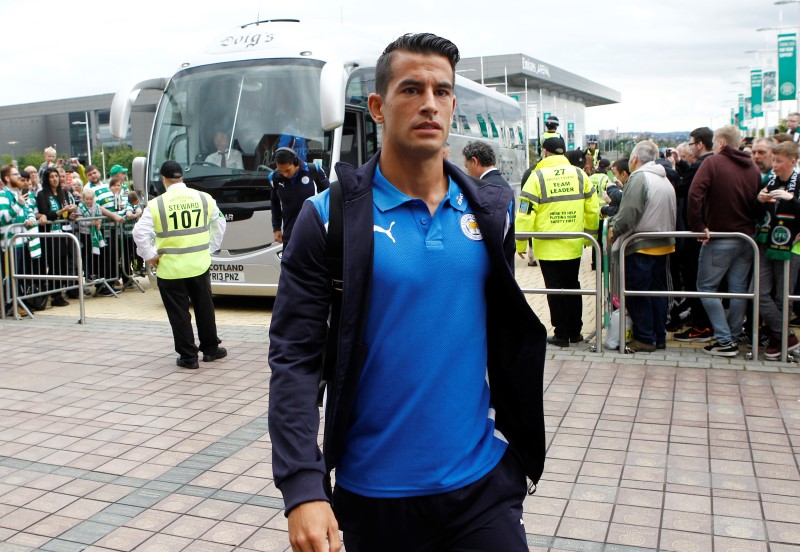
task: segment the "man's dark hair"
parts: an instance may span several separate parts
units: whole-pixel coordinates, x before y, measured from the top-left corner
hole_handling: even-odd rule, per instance
[[[480,165],[484,167],[494,166],[496,162],[496,157],[491,147],[487,144],[482,142],[474,141],[475,142],[470,142],[463,148],[463,153],[465,160],[469,160],[473,157],[475,157]]]
[[[618,173],[626,173],[630,174],[629,163],[628,159],[620,159],[615,161],[612,166],[616,169]]]
[[[708,127],[700,127],[693,130],[690,134],[690,138],[692,138],[697,142],[701,142],[704,146],[706,150],[712,150],[713,146],[713,131]]]
[[[449,40],[430,33],[420,33],[418,34],[407,34],[398,38],[387,46],[377,61],[375,75],[376,92],[382,96],[386,94],[388,84],[391,79],[391,64],[394,51],[398,50],[416,53],[440,55],[448,59],[453,70],[453,79],[455,79],[455,68],[460,58],[458,48]]]

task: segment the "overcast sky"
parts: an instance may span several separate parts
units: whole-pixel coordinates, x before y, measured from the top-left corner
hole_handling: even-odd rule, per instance
[[[607,2],[509,0],[503,3],[472,0],[451,1],[407,0],[400,2],[372,2],[349,0],[294,0],[281,2],[254,0],[172,2],[160,0],[139,0],[119,3],[95,0],[54,1],[2,0],[4,27],[0,39],[0,56],[5,74],[0,90],[0,106],[113,92],[127,82],[170,75],[194,52],[202,51],[213,38],[238,25],[272,17],[314,17],[360,25],[387,43],[405,32],[434,32],[457,43],[463,57],[523,53],[621,92],[621,104],[586,109],[587,132],[594,133],[601,129],[669,131],[727,124],[738,93],[749,90],[749,68],[776,63],[773,52],[744,53],[749,50],[775,50],[777,31],[755,32],[758,27],[777,27],[780,23],[797,28],[800,3],[777,7],[772,0],[759,0],[642,2],[630,0]],[[782,111],[783,117],[794,104],[785,101]],[[771,125],[778,118],[776,111],[767,114]]]

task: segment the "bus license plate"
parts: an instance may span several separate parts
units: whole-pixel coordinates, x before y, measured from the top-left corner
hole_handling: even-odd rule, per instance
[[[210,277],[212,282],[239,283],[245,283],[245,276],[242,265],[229,265],[219,264],[211,266]]]

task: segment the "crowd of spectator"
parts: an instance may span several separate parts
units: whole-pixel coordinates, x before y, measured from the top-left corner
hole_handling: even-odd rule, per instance
[[[56,149],[49,147],[44,149],[45,160],[39,168],[28,166],[22,169],[12,162],[0,168],[0,223],[4,308],[10,314],[28,315],[28,309],[38,310],[69,305],[68,298],[78,298],[78,286],[94,284],[96,296],[113,296],[121,290],[134,285],[134,277],[143,265],[136,257],[131,240],[131,229],[142,212],[137,194],[127,184],[127,168],[117,165],[110,168],[108,181],[103,181],[98,166],[83,166],[77,158],[59,158]],[[11,306],[11,285],[8,276],[11,255],[18,275],[52,275],[53,279],[18,279],[19,295],[40,295],[21,304]],[[78,282],[74,243],[61,234],[73,233],[80,240],[80,258],[83,267],[84,281]],[[16,234],[25,234],[24,238],[10,239]],[[76,276],[70,280],[58,276]]]
[[[753,266],[759,265],[759,308],[758,335],[766,360],[778,360],[781,355],[781,341],[785,334],[789,352],[800,350],[800,341],[783,322],[784,263],[790,263],[788,290],[795,295],[800,294],[800,189],[797,185],[800,132],[800,112],[789,115],[789,132],[763,138],[742,138],[737,127],[727,126],[713,131],[707,127],[692,129],[688,140],[672,148],[660,148],[654,160],[648,155],[655,145],[633,150],[640,153],[636,167],[623,158],[611,164],[604,160],[598,163],[599,152],[590,150],[567,152],[567,157],[592,177],[601,206],[601,219],[612,230],[617,222],[631,215],[620,211],[633,209],[634,215],[643,213],[646,204],[641,195],[654,197],[657,180],[652,174],[662,175],[671,185],[675,203],[674,220],[659,231],[690,231],[706,234],[698,239],[677,239],[669,252],[664,283],[654,287],[637,288],[628,278],[637,250],[635,246],[626,250],[626,289],[660,289],[707,292],[753,293]],[[737,356],[742,347],[749,347],[752,333],[751,304],[747,299],[732,298],[672,299],[663,316],[658,314],[656,328],[663,324],[664,332],[637,331],[637,320],[643,320],[641,309],[651,309],[650,303],[630,296],[626,310],[633,320],[632,351],[647,352],[664,347],[665,333],[670,332],[674,341],[704,343],[703,352],[715,356]],[[740,237],[711,236],[715,232],[732,232],[744,234],[756,240],[760,249],[755,256],[751,243]],[[647,184],[634,192],[628,184],[639,173],[649,173]],[[789,327],[800,327],[800,302],[795,304]],[[649,281],[662,281],[660,275],[647,274]],[[610,265],[613,279],[615,265],[613,251]],[[647,252],[653,255],[664,253],[663,248]],[[647,317],[639,324],[650,327]]]

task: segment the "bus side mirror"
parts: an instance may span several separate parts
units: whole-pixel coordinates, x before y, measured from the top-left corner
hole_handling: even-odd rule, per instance
[[[333,130],[343,125],[345,114],[345,92],[347,77],[343,64],[340,62],[327,62],[322,69],[320,77],[320,102],[321,124],[323,130],[328,131]]]
[[[146,89],[151,89],[164,91],[169,80],[165,78],[157,78],[140,82],[134,86],[121,90],[115,94],[112,103],[109,122],[111,135],[118,140],[125,140],[128,130],[131,109],[138,96],[140,91]]]
[[[150,199],[147,185],[148,181],[147,168],[147,157],[135,157],[132,163],[132,178],[133,188],[138,194],[144,205]]]

